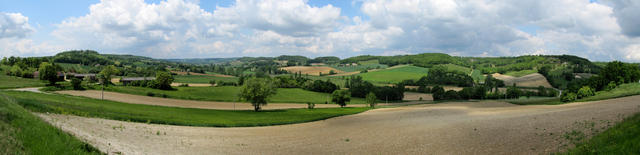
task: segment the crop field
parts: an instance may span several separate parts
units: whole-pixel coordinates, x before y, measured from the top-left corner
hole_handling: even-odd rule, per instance
[[[203,109],[183,108],[133,104],[104,100],[73,96],[24,92],[9,91],[4,93],[9,96],[14,97],[18,103],[27,109],[38,112],[46,112],[64,114],[70,114],[88,117],[95,117],[127,121],[177,125],[198,126],[233,127],[277,125],[306,122],[325,119],[338,116],[359,113],[367,110],[370,108],[333,108],[299,109],[265,110],[260,112],[256,112],[249,110],[221,110]]]
[[[218,81],[233,82],[237,82],[238,78],[236,77],[222,77],[218,76],[200,75],[175,75],[174,78],[175,78],[174,82],[183,83],[202,83],[207,84],[211,81],[213,80]]]
[[[359,72],[364,70],[377,69],[383,69],[388,67],[387,65],[379,64],[378,60],[370,60],[366,61],[360,61],[358,66],[344,66],[332,65],[331,67],[338,69],[345,72]]]
[[[25,78],[11,76],[3,75],[5,74],[0,74],[0,89],[14,88],[29,87],[34,87],[43,86],[46,84],[41,81],[37,79]]]
[[[105,90],[136,95],[148,95],[153,94],[153,96],[180,99],[195,100],[212,101],[235,102],[239,101],[238,94],[241,88],[232,86],[212,87],[177,87],[176,90],[161,90],[149,88],[122,86],[107,87]],[[330,94],[308,91],[298,88],[279,88],[276,95],[270,98],[270,102],[277,103],[305,103],[309,102],[316,103],[323,103],[326,101],[330,101]],[[365,99],[359,98],[352,98],[350,104],[363,104]]]
[[[332,69],[335,73],[340,73],[344,72],[331,67],[323,66],[293,66],[291,67],[285,67],[281,68],[281,69],[289,71],[291,73],[297,73],[299,72],[303,74],[314,75],[326,74],[328,75]]]
[[[520,71],[511,71],[504,74],[505,75],[513,76],[516,77],[520,77],[531,74],[539,72],[536,70],[522,70]]]
[[[365,80],[375,83],[380,84],[388,84],[402,82],[400,81],[410,79],[417,80],[422,77],[427,75],[429,70],[428,68],[419,67],[415,66],[403,66],[398,68],[379,70],[379,71],[357,74]]]

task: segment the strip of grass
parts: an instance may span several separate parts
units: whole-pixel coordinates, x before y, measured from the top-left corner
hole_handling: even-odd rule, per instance
[[[575,102],[581,102],[594,101],[610,99],[623,97],[636,95],[640,95],[640,83],[629,83],[627,84],[623,84],[612,90],[608,91],[600,91],[596,92],[596,95],[584,98],[574,101]],[[514,104],[525,105],[551,105],[564,104],[567,102],[563,102],[558,98],[548,98],[550,99],[530,100],[509,100],[507,101]]]
[[[627,118],[613,127],[593,137],[585,143],[577,145],[575,148],[571,149],[563,154],[640,154],[640,113],[634,114],[634,116]]]
[[[161,90],[141,87],[119,86],[113,86],[111,87],[107,87],[105,90],[123,93],[139,95],[148,95],[151,93],[157,97],[163,97],[180,99],[212,101],[235,102],[239,101],[238,94],[242,88],[233,86],[209,87],[176,87],[177,90]],[[279,88],[276,95],[270,98],[270,102],[277,103],[305,103],[309,102],[316,103],[323,103],[328,100],[330,101],[330,94],[309,91],[298,88]],[[351,104],[363,104],[366,102],[361,98],[352,98]]]
[[[15,98],[19,104],[27,109],[38,112],[47,112],[65,114],[70,114],[89,117],[97,117],[117,120],[163,124],[193,126],[234,127],[266,126],[307,122],[326,119],[334,117],[359,113],[367,110],[370,108],[334,108],[300,109],[266,110],[258,112],[247,110],[241,110],[237,111],[185,108],[157,106],[133,104],[104,100],[94,99],[83,97],[53,94],[46,94],[26,92],[7,91],[6,94]]]
[[[2,74],[0,74],[0,89],[20,88],[27,87],[38,87],[43,86],[46,84],[41,81],[37,79],[27,78],[23,78],[19,77],[9,76]]]
[[[61,130],[54,127],[41,120],[20,106],[10,97],[0,93],[0,140],[0,154],[85,154],[101,154],[98,150],[89,145],[66,133]]]
[[[520,71],[511,71],[504,74],[507,75],[516,77],[520,77],[531,74],[539,72],[536,70],[522,70]]]

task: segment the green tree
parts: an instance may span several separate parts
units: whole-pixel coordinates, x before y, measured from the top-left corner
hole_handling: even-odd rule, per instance
[[[433,95],[433,99],[436,100],[441,100],[445,99],[445,91],[443,87],[439,86],[434,86],[431,90],[431,91]]]
[[[105,84],[111,84],[111,80],[112,76],[118,74],[119,72],[119,70],[113,65],[107,65],[109,66],[105,66],[99,73],[99,76],[98,76],[102,82],[103,86]]]
[[[377,97],[376,97],[375,93],[371,92],[366,96],[366,103],[367,103],[371,106],[369,107],[375,108],[376,102]]]
[[[591,88],[588,86],[584,86],[578,90],[577,94],[577,98],[579,99],[591,96],[594,96],[595,95],[595,91]]]
[[[40,64],[39,71],[39,77],[41,80],[45,80],[49,81],[49,85],[55,85],[55,83],[62,80],[59,76],[58,78],[58,72],[62,71],[62,69],[60,66],[51,64],[47,62],[43,62]]]
[[[276,88],[274,84],[270,80],[262,78],[252,78],[244,81],[244,85],[242,87],[240,92],[239,97],[250,102],[254,107],[255,112],[260,110],[262,105],[266,105],[267,103],[267,99],[271,96],[276,94]]]
[[[156,78],[155,80],[157,84],[157,88],[160,89],[164,90],[168,90],[172,89],[171,84],[174,80],[173,76],[170,73],[162,71],[158,71],[156,74]]]
[[[82,80],[79,79],[74,77],[74,78],[71,79],[71,83],[73,87],[74,90],[83,90],[82,86],[81,85]]]
[[[22,76],[22,74],[23,70],[17,65],[12,65],[14,66],[10,69],[9,74],[11,76]]]
[[[351,98],[349,91],[345,90],[336,90],[332,93],[331,98],[332,96],[332,102],[333,102],[340,105],[342,107],[346,106],[346,102],[349,102]]]

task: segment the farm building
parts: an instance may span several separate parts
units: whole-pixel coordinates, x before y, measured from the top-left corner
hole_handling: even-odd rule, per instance
[[[123,85],[127,85],[132,82],[135,81],[146,81],[155,80],[155,77],[128,77],[124,78],[121,78],[120,81]]]

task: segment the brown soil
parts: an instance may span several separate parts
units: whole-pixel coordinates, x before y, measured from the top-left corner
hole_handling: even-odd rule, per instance
[[[584,129],[579,122],[594,122],[596,128],[607,127],[607,121],[618,121],[640,111],[640,95],[609,100],[558,105],[516,106],[505,103],[492,101],[434,104],[377,109],[358,114],[307,123],[264,127],[226,128],[194,127],[136,123],[54,114],[39,114],[42,118],[65,131],[73,134],[105,152],[129,154],[547,154],[564,150],[567,143],[564,137],[565,132]]]
[[[420,100],[421,97],[423,101],[433,101],[433,99],[432,94],[419,93],[411,92],[405,92],[404,94],[404,98],[402,99],[409,101],[416,101]]]
[[[502,80],[504,81],[506,86],[512,86],[514,82],[517,86],[524,87],[535,87],[542,86],[546,88],[553,88],[544,76],[538,73],[535,73],[527,75],[520,77],[515,77],[506,75],[498,74],[500,73],[496,73],[492,74],[492,76],[497,79]]]
[[[291,73],[296,73],[301,72],[302,74],[315,75],[320,75],[320,73],[325,74],[330,74],[328,73],[332,70],[336,73],[341,73],[343,72],[339,70],[331,67],[321,66],[293,66],[289,67],[284,67],[280,69],[286,70]]]
[[[205,101],[185,100],[165,98],[144,96],[112,92],[104,91],[104,99],[109,100],[127,103],[137,104],[154,105],[176,107],[209,109],[230,110],[253,110],[253,106],[248,103],[244,103]],[[101,99],[101,91],[94,90],[76,91],[68,90],[66,91],[57,91],[56,93],[93,98],[97,99]],[[270,103],[262,107],[264,109],[279,109],[302,108],[307,108],[307,104],[293,103]],[[337,104],[316,104],[315,108],[324,108],[339,107]],[[347,107],[363,107],[368,105],[362,104],[348,104]]]

